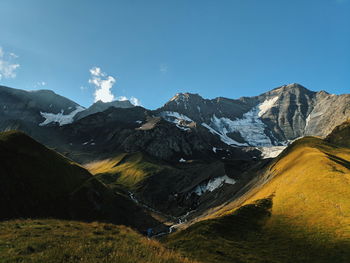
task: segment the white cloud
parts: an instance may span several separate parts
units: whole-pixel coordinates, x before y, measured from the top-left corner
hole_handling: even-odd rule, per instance
[[[13,62],[13,59],[15,59],[19,57],[13,53],[6,53],[0,46],[0,80],[4,78],[15,78],[16,76],[16,69],[20,67],[20,65],[16,63]]]
[[[167,64],[161,64],[160,67],[160,72],[163,73],[167,73],[168,69],[168,68]]]
[[[97,67],[94,67],[89,70],[91,75],[91,78],[89,79],[89,83],[94,85],[95,87],[94,98],[95,102],[99,101],[99,100],[103,102],[110,102],[114,100],[123,101],[129,100],[132,104],[136,106],[140,106],[141,104],[140,100],[132,96],[132,97],[128,98],[125,96],[120,96],[116,97],[111,91],[112,88],[116,81],[115,77],[109,76],[106,73],[102,72],[101,68]],[[85,90],[85,87],[80,87],[81,90]]]
[[[42,82],[37,82],[37,86],[46,86],[47,83],[44,81],[40,81]]]
[[[134,106],[141,106],[141,101],[138,99],[134,97],[132,97],[131,96],[130,101]]]
[[[108,76],[104,73],[103,73],[99,67],[95,67],[91,69],[90,68],[91,78],[89,79],[89,83],[95,85],[96,89],[94,94],[94,98],[95,102],[99,101],[99,100],[103,102],[109,102],[113,101],[116,97],[112,94],[111,90],[116,81],[115,77],[109,76]]]
[[[105,76],[105,73],[102,73],[100,68],[99,67],[95,67],[91,69],[90,68],[90,73],[94,76]]]

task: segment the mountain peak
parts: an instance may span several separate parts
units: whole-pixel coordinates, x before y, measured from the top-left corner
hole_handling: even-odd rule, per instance
[[[298,83],[290,83],[292,84],[288,84],[280,86],[270,91],[273,92],[289,92],[294,90],[298,90],[308,92],[313,92],[306,88],[302,85]]]
[[[123,100],[121,101],[117,100],[109,102],[104,102],[100,100],[96,101],[91,107],[96,106],[105,106],[110,107],[114,106],[117,107],[121,107],[122,104],[125,107],[133,107],[134,105],[128,100]]]
[[[198,98],[203,99],[199,94],[195,93],[191,93],[185,92],[187,93],[178,93],[169,100],[172,101],[177,101],[175,102],[183,101],[187,101],[192,98]]]

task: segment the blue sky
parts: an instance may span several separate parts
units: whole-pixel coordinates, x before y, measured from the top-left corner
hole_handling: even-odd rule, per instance
[[[102,0],[98,1],[80,0],[69,1],[27,0],[0,0],[0,84],[23,89],[50,89],[85,106],[94,102],[96,89],[101,90],[97,97],[112,99],[137,98],[146,108],[157,108],[178,92],[197,92],[207,99],[222,96],[232,98],[257,95],[284,84],[297,82],[312,90],[325,90],[331,93],[350,93],[350,0],[209,0]]]

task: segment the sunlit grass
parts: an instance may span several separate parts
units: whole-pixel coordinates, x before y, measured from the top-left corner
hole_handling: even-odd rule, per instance
[[[90,163],[85,165],[85,168],[89,170],[93,174],[99,177],[103,181],[108,184],[120,185],[129,189],[132,190],[136,189],[142,181],[143,181],[148,177],[161,172],[165,167],[159,164],[155,164],[150,161],[141,153],[136,153],[128,154],[124,153],[119,155],[112,159],[103,160]]]

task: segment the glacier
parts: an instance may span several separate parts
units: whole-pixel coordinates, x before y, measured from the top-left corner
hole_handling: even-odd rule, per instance
[[[209,131],[216,134],[220,136],[221,141],[229,145],[244,146],[272,146],[273,144],[270,138],[265,134],[265,130],[266,126],[262,121],[260,117],[264,115],[268,110],[272,108],[278,99],[278,97],[273,97],[275,98],[268,99],[254,107],[249,111],[243,114],[242,118],[234,120],[229,119],[224,117],[218,118],[215,114],[212,116],[210,124],[202,123],[202,126],[206,127]],[[228,133],[238,132],[241,136],[247,143],[240,143],[234,140],[227,135]]]

